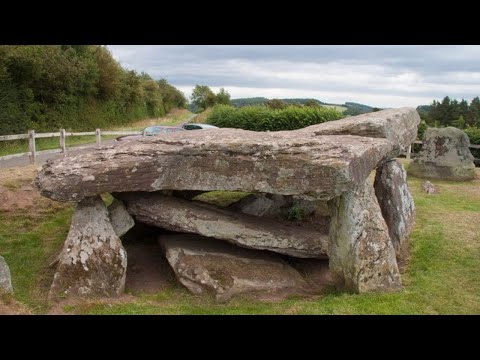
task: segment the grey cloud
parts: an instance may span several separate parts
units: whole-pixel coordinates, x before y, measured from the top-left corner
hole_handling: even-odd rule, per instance
[[[480,46],[360,46],[268,46],[258,45],[234,46],[208,45],[155,46],[115,45],[109,47],[116,58],[124,65],[139,71],[146,71],[156,78],[165,77],[174,85],[183,86],[198,84],[205,84],[215,87],[283,88],[287,93],[289,89],[341,92],[355,92],[373,94],[381,94],[438,99],[446,95],[469,98],[480,95]],[[325,76],[319,76],[322,71]]]

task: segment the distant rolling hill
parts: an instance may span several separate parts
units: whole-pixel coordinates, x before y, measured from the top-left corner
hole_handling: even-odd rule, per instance
[[[351,102],[347,102],[344,104],[331,104],[320,101],[316,99],[308,98],[285,98],[283,99],[279,99],[286,103],[293,104],[304,104],[309,101],[313,101],[317,102],[321,106],[334,108],[341,112],[343,112],[347,115],[354,115],[371,112],[375,109],[370,106],[362,104]],[[240,98],[231,100],[231,104],[236,107],[252,106],[259,105],[263,105],[271,99],[263,97],[253,97],[251,98]]]

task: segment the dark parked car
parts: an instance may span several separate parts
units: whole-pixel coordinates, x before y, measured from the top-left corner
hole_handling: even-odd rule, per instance
[[[187,123],[182,126],[183,129],[188,130],[202,130],[213,129],[217,129],[218,127],[212,125],[204,124],[191,123]]]
[[[127,135],[121,136],[116,138],[117,141],[121,141],[137,139],[142,137],[145,136],[158,136],[181,131],[185,131],[186,130],[180,127],[166,126],[152,126],[144,129],[137,135]]]

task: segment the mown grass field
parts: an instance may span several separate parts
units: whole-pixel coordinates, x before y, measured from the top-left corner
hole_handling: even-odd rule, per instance
[[[422,180],[414,178],[408,180],[417,208],[417,220],[415,229],[411,235],[411,260],[403,279],[405,287],[401,292],[386,294],[348,294],[329,289],[321,296],[306,298],[292,298],[277,302],[260,301],[249,298],[237,298],[225,304],[216,304],[212,298],[206,296],[198,297],[192,296],[180,285],[176,284],[156,294],[134,294],[129,292],[118,300],[102,299],[79,302],[68,302],[56,305],[47,303],[46,297],[54,270],[48,266],[60,250],[67,234],[73,209],[72,205],[57,203],[41,197],[29,187],[37,168],[29,167],[3,170],[0,175],[0,251],[11,268],[15,293],[14,299],[0,300],[0,311],[43,313],[108,314],[480,314],[480,194],[480,180],[463,183],[431,181],[439,189],[439,194],[427,195],[421,191]],[[215,192],[210,197],[211,202],[225,204],[238,198],[241,194]]]
[[[323,107],[332,108],[340,112],[343,112],[347,110],[347,108],[343,106],[333,105],[322,105]]]
[[[185,109],[175,109],[163,118],[146,119],[137,121],[125,126],[116,126],[101,130],[118,131],[139,131],[146,127],[154,125],[162,125],[169,126],[177,124],[187,119],[193,114]],[[28,139],[20,140],[0,141],[0,156],[22,153],[28,152]],[[59,138],[55,137],[56,138],[42,138],[36,139],[36,150],[38,151],[56,149],[60,149]],[[66,148],[81,145],[95,143],[96,139],[95,136],[66,136]],[[102,140],[107,140],[115,138],[117,136],[102,136]],[[90,130],[94,131],[95,129]]]

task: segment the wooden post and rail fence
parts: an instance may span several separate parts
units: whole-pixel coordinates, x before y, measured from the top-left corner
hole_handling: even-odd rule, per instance
[[[406,159],[409,160],[411,159],[412,147],[412,145],[411,144],[407,150],[406,155]],[[474,149],[480,149],[480,145],[470,144],[469,148]],[[414,141],[413,144],[423,144],[423,142],[418,140],[416,141]],[[475,159],[476,161],[480,160],[480,159]]]
[[[0,160],[6,160],[13,157],[23,156],[28,154],[30,158],[30,164],[36,164],[36,154],[37,156],[35,139],[40,138],[60,137],[60,152],[66,154],[66,136],[91,136],[95,135],[97,148],[101,145],[101,136],[139,135],[143,133],[139,131],[102,131],[96,128],[95,132],[80,132],[76,133],[70,132],[66,132],[65,129],[61,129],[60,132],[46,133],[40,133],[36,134],[34,130],[29,130],[28,134],[10,135],[0,135],[0,141],[16,140],[23,139],[28,139],[29,149],[28,153],[24,153],[0,157]],[[407,160],[411,160],[412,145],[410,145],[406,153]],[[475,149],[480,149],[480,145],[470,145],[470,148]],[[422,141],[414,141],[414,144],[422,144]]]
[[[141,131],[101,131],[101,129],[96,129],[95,132],[80,132],[76,133],[72,132],[67,132],[63,128],[59,132],[45,133],[37,133],[33,130],[29,130],[27,134],[9,135],[0,135],[0,141],[4,141],[28,139],[28,152],[0,157],[0,160],[6,160],[11,158],[25,155],[29,155],[31,164],[35,164],[37,155],[36,146],[36,139],[41,138],[46,138],[59,137],[60,151],[54,150],[56,152],[66,154],[67,150],[66,145],[66,136],[96,136],[96,144],[98,148],[101,144],[101,136],[141,135]]]

